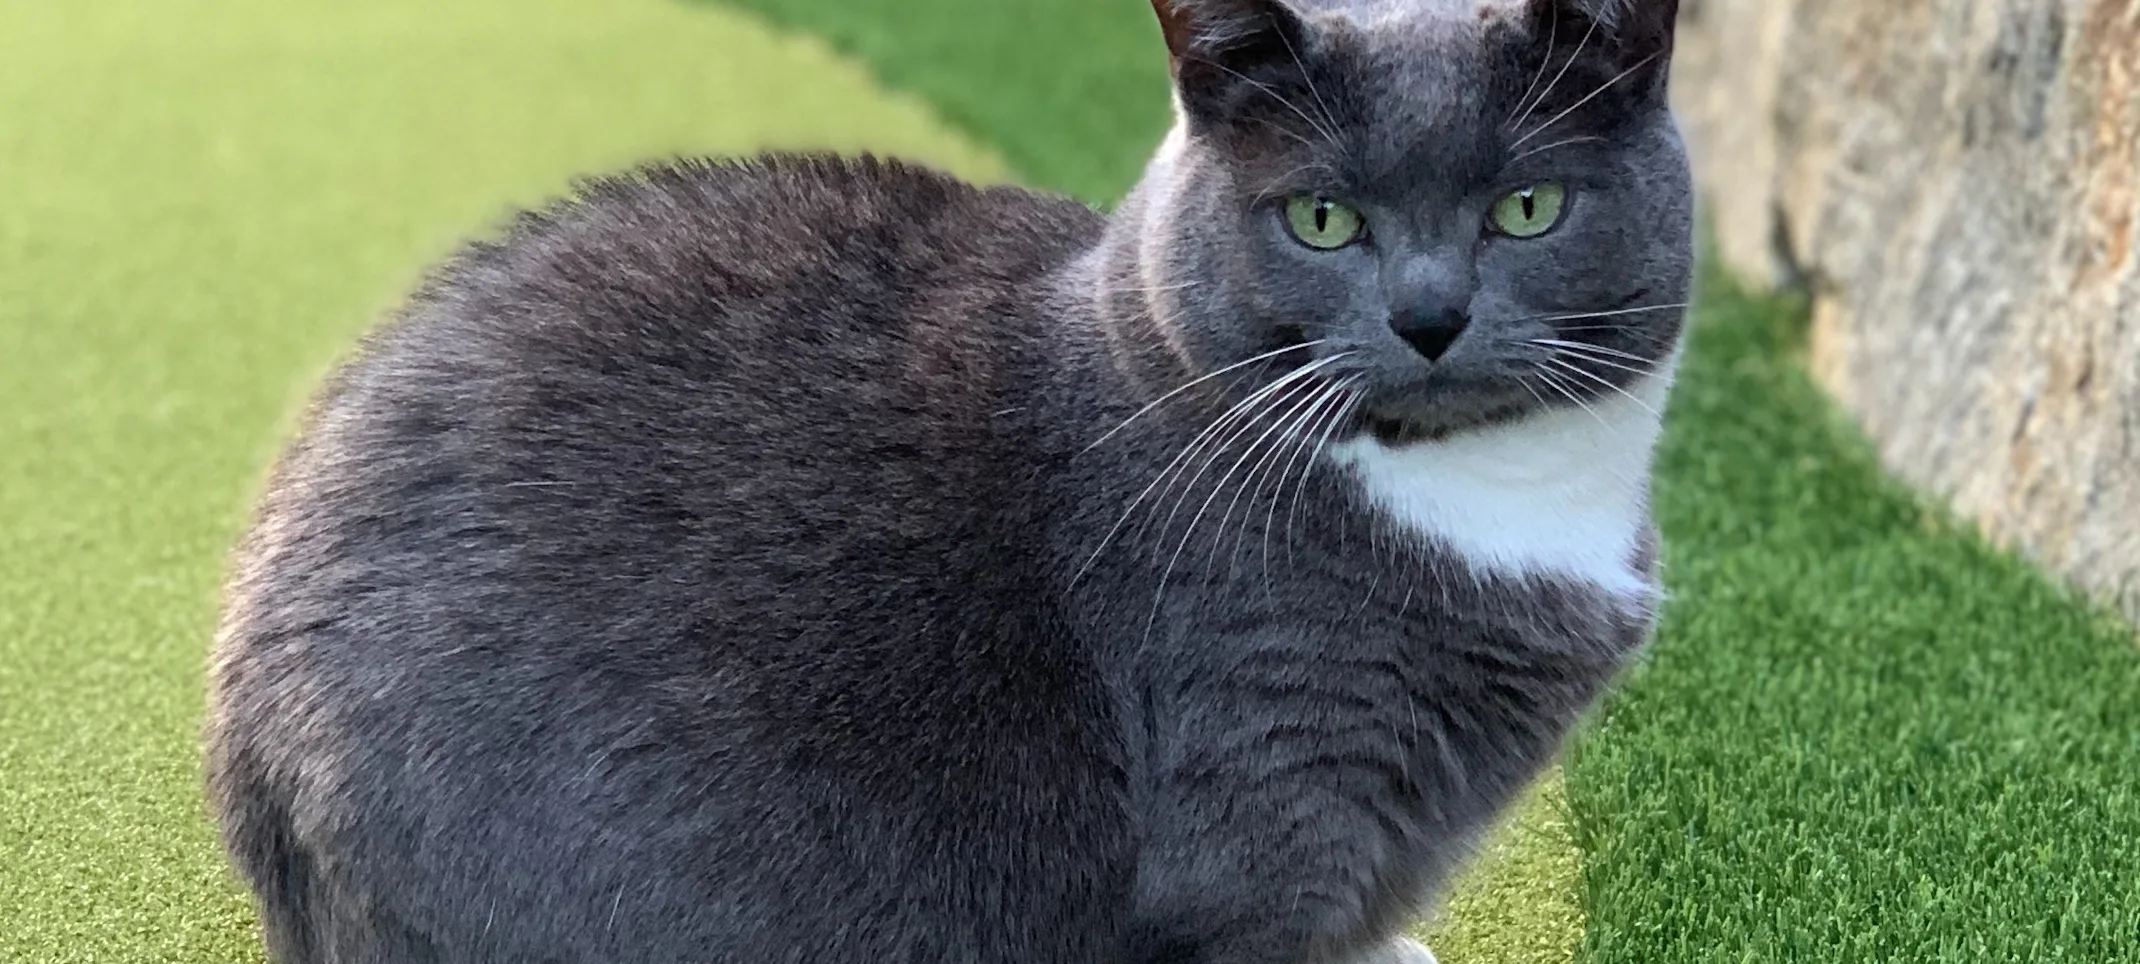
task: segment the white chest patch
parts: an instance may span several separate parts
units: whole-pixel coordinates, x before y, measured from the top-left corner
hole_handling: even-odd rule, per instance
[[[1628,386],[1633,399],[1613,392],[1588,403],[1590,409],[1563,406],[1520,421],[1440,441],[1391,448],[1368,435],[1332,448],[1332,457],[1355,472],[1372,502],[1402,526],[1458,554],[1474,567],[1506,576],[1540,575],[1588,581],[1617,595],[1644,595],[1651,589],[1634,569],[1632,560],[1647,516],[1648,478],[1671,378],[1664,373]]]

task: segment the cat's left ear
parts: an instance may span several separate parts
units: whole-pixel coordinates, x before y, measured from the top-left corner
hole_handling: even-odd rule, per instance
[[[1309,40],[1300,18],[1280,0],[1151,0],[1170,54],[1177,92],[1192,121],[1221,125],[1258,110],[1279,109],[1308,86],[1302,57]]]

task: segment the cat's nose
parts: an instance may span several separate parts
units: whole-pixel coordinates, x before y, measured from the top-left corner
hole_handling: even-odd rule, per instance
[[[1469,318],[1462,310],[1454,308],[1402,310],[1393,314],[1390,321],[1393,331],[1430,362],[1440,360],[1469,324]]]

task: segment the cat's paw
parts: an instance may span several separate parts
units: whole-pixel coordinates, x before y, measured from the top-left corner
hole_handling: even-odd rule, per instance
[[[1437,958],[1422,944],[1410,938],[1399,937],[1376,948],[1356,960],[1351,964],[1438,964]]]

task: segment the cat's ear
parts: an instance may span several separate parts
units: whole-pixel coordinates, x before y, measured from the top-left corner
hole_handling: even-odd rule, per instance
[[[1591,58],[1629,87],[1662,92],[1674,44],[1680,0],[1533,0],[1534,32],[1566,56]]]
[[[1306,30],[1299,17],[1280,0],[1151,0],[1170,54],[1177,93],[1193,120],[1222,124],[1261,108],[1279,106],[1306,85],[1302,53],[1307,44]]]

